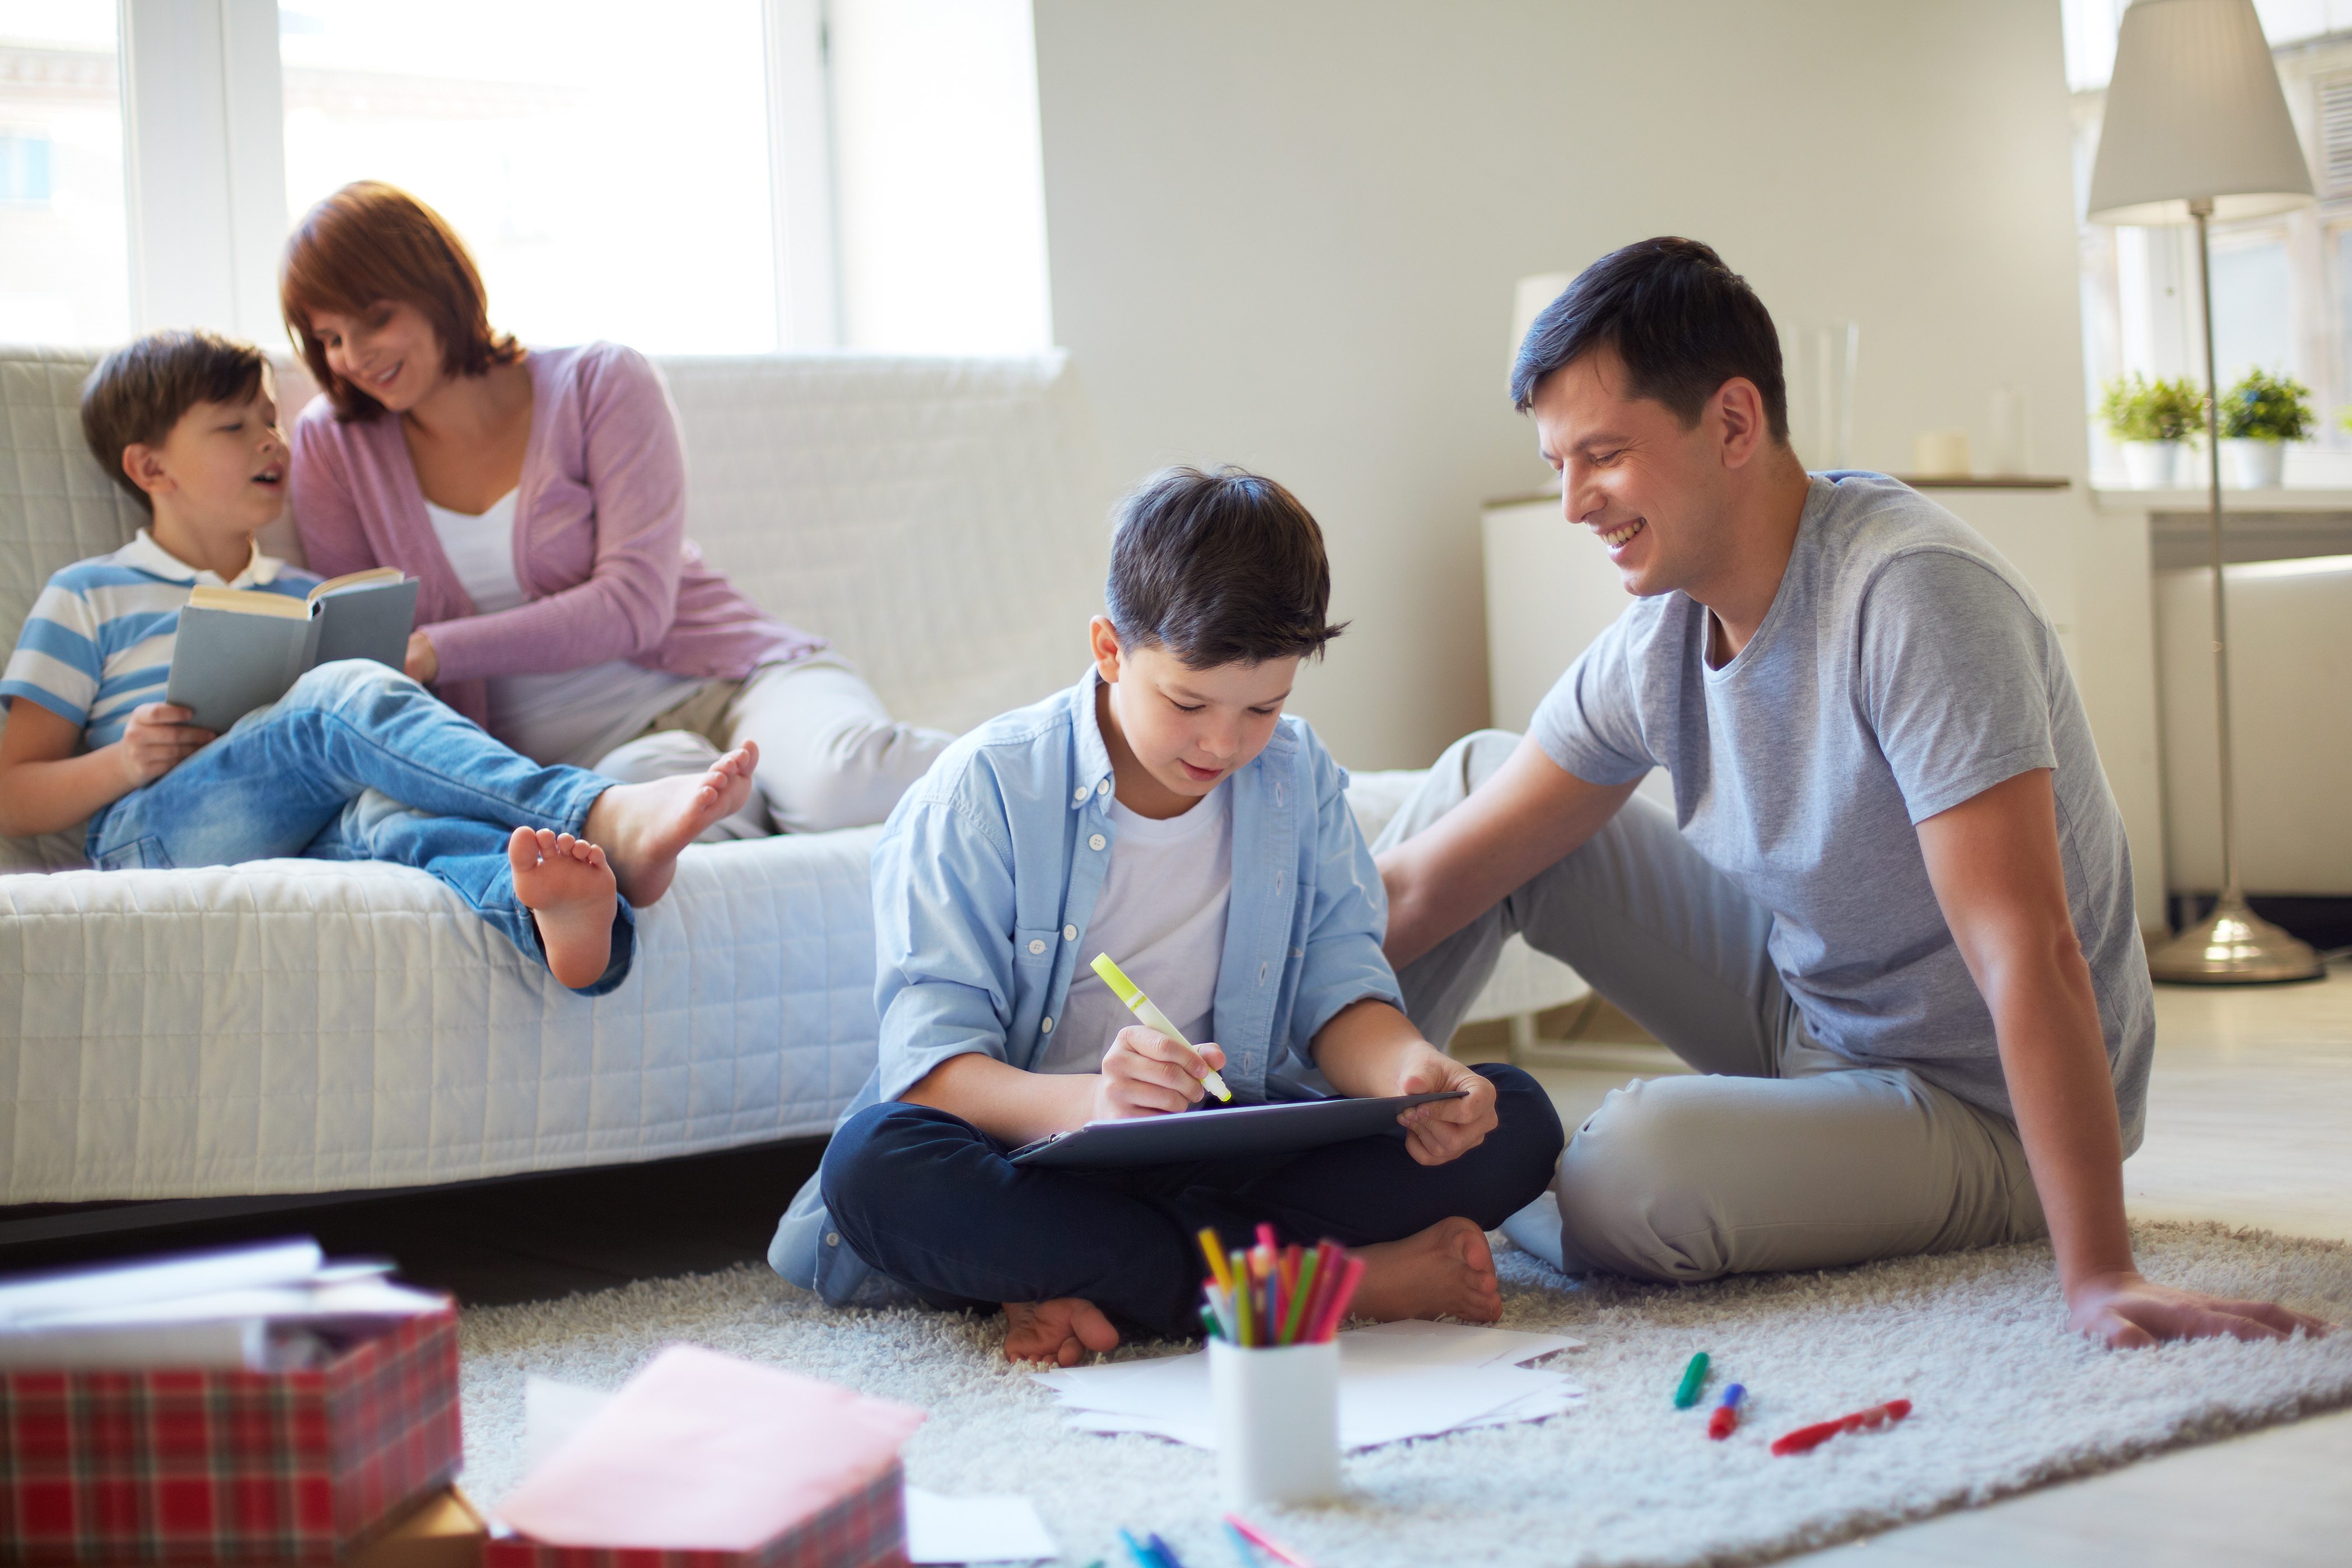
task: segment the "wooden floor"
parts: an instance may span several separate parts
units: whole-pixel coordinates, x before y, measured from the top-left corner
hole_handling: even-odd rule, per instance
[[[2352,972],[2340,963],[2322,982],[2291,986],[2158,989],[2158,1043],[2143,1147],[2126,1165],[2126,1205],[2136,1216],[2219,1220],[2352,1241]],[[2064,1484],[1790,1561],[1866,1568],[1999,1564],[2000,1568],[2181,1568],[2244,1564],[2352,1564],[2352,1410],[2160,1457],[2099,1478]],[[1571,1127],[1627,1078],[1680,1070],[1675,1059],[1624,1021],[1603,1018],[1576,1045],[1538,1047],[1527,1064],[1549,1088]]]

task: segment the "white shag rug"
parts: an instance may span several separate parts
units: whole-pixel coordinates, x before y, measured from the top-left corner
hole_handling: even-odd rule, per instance
[[[1823,1545],[2170,1447],[2352,1404],[2352,1332],[2258,1345],[2215,1340],[2128,1352],[2105,1352],[2067,1332],[2047,1246],[2011,1247],[1807,1275],[1759,1276],[1687,1289],[1569,1279],[1496,1237],[1507,1327],[1566,1331],[1588,1345],[1549,1362],[1590,1390],[1582,1407],[1541,1424],[1471,1431],[1349,1456],[1344,1503],[1265,1513],[1260,1523],[1325,1568],[1425,1568],[1430,1563],[1738,1564]],[[1068,1429],[1051,1394],[996,1351],[1002,1321],[910,1310],[834,1311],[761,1268],[749,1268],[465,1315],[462,1333],[467,1491],[490,1506],[520,1479],[525,1374],[614,1388],[665,1342],[696,1342],[929,1409],[906,1454],[909,1482],[949,1495],[1019,1492],[1034,1498],[1068,1564],[1122,1563],[1115,1530],[1158,1531],[1194,1568],[1233,1561],[1215,1522],[1213,1456],[1143,1436],[1095,1436]],[[2352,1247],[2194,1223],[2135,1226],[2141,1267],[2154,1279],[2232,1296],[2267,1298],[2352,1326]],[[1836,1438],[1808,1456],[1772,1458],[1767,1445],[1780,1432],[1902,1396],[1916,1404],[1911,1418],[1890,1429]],[[1704,1435],[1712,1395],[1735,1380],[1749,1390],[1742,1427],[1726,1443]],[[1707,1400],[1678,1412],[1670,1398],[1688,1357],[1703,1349],[1714,1358]]]

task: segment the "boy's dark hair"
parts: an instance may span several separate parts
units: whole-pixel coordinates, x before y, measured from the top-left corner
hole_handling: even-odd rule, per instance
[[[1191,467],[1171,467],[1145,478],[1118,508],[1107,594],[1108,616],[1127,647],[1164,647],[1191,669],[1318,654],[1345,626],[1328,624],[1329,573],[1320,529],[1294,495],[1272,480],[1229,465],[1212,472]]]
[[[1731,271],[1711,247],[1696,240],[1663,236],[1629,245],[1594,262],[1535,318],[1517,353],[1509,389],[1517,410],[1528,411],[1544,377],[1601,347],[1613,348],[1628,371],[1627,395],[1655,400],[1673,411],[1686,430],[1696,424],[1708,399],[1729,379],[1744,376],[1761,393],[1770,435],[1778,441],[1788,437],[1786,387],[1778,334],[1767,310],[1742,277]]]
[[[152,514],[152,500],[124,471],[122,458],[130,445],[161,446],[186,411],[200,403],[236,404],[248,398],[261,384],[267,364],[259,348],[203,330],[164,330],[146,334],[104,358],[83,384],[80,407],[84,437],[102,468]]]

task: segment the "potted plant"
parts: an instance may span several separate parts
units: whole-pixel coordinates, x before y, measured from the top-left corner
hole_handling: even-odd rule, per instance
[[[2203,426],[2206,410],[2204,395],[2185,378],[2149,381],[2137,373],[2106,383],[2100,410],[2102,420],[2122,451],[2127,483],[2136,488],[2171,488],[2179,482],[2179,457]]]
[[[2312,431],[2313,415],[2308,402],[2309,389],[2289,376],[2273,376],[2254,367],[2223,395],[2221,410],[2221,430],[2239,489],[2275,487],[2282,483],[2284,443],[2306,439]]]

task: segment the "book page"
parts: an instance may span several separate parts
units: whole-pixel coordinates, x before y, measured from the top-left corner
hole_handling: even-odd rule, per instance
[[[380,583],[397,583],[404,580],[404,574],[397,567],[382,566],[343,574],[323,581],[310,590],[307,598],[312,602],[350,588],[366,586]]]

